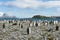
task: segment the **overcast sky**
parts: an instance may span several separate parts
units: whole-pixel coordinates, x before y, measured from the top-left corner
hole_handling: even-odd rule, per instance
[[[34,15],[40,15],[53,16],[60,16],[60,0],[0,0],[0,12],[5,13],[11,14],[16,16],[20,18],[25,18],[32,17]]]

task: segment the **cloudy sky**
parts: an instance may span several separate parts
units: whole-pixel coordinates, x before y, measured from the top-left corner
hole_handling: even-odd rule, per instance
[[[5,13],[11,14],[16,16],[20,18],[25,18],[32,17],[34,15],[39,15],[52,16],[60,16],[60,0],[0,0],[0,12]]]

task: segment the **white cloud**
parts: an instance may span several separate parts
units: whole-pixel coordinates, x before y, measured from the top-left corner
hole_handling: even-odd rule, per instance
[[[60,14],[60,7],[59,8],[58,7],[56,11],[58,12],[56,14],[59,15]],[[58,13],[58,14],[57,14]]]
[[[0,12],[0,17],[5,13]]]
[[[2,3],[4,2],[0,2],[0,5],[4,4]]]
[[[44,5],[44,6],[49,7],[59,7],[60,5],[60,1],[47,1],[49,2],[45,2]]]
[[[60,1],[48,1],[46,2],[34,0],[15,0],[17,1],[12,1],[8,2],[10,1],[4,3],[4,6],[5,5],[9,6],[7,5],[15,6],[21,8],[28,8],[26,7],[30,8],[34,8],[34,9],[39,7],[43,7],[41,6],[49,8],[50,7],[60,6]],[[3,3],[0,2],[0,4],[3,4]]]

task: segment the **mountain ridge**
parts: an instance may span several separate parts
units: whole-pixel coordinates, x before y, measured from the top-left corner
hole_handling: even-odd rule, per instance
[[[31,18],[60,18],[60,16],[48,16],[50,17],[46,16],[40,15],[35,15]]]

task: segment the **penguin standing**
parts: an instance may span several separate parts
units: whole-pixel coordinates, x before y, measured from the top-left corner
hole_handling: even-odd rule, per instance
[[[30,34],[31,32],[31,28],[29,26],[27,29],[27,34]]]
[[[37,28],[38,24],[38,23],[36,23],[35,25]]]
[[[56,26],[56,31],[60,30],[59,29],[59,26]]]
[[[11,23],[10,20],[9,23]]]
[[[19,25],[20,27],[20,22]]]
[[[27,29],[27,34],[29,34],[29,26]]]
[[[3,28],[5,28],[5,23],[3,23]]]
[[[23,28],[23,25],[21,25],[21,28]]]

